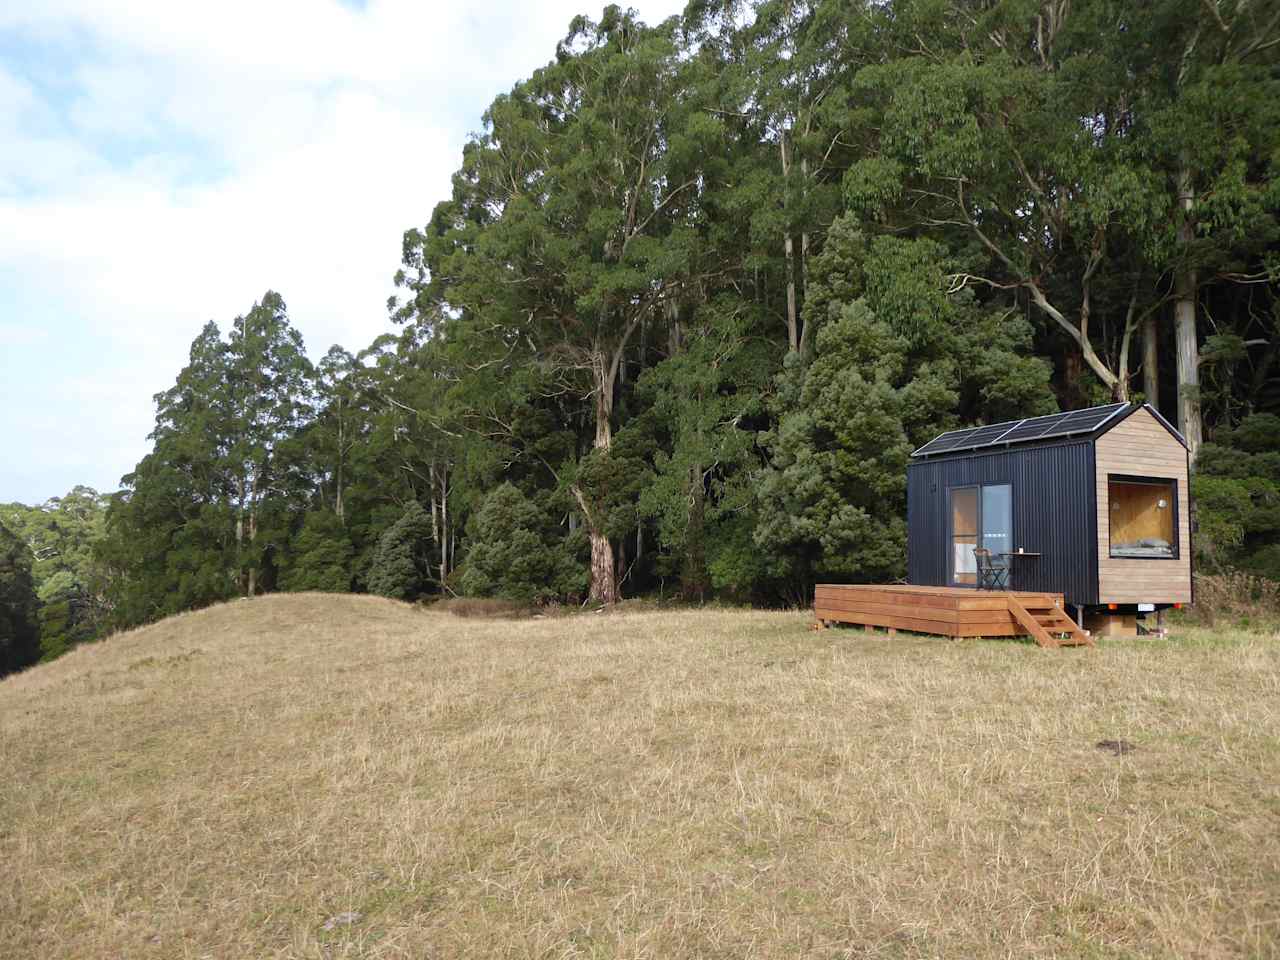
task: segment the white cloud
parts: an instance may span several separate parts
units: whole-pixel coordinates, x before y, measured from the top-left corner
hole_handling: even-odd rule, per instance
[[[18,278],[11,302],[24,304],[22,317],[0,316],[0,381],[8,380],[9,398],[31,396],[19,384],[40,382],[40,412],[13,411],[0,424],[8,448],[27,448],[23,480],[0,475],[0,499],[48,497],[77,481],[111,487],[145,450],[154,393],[170,385],[202,323],[212,318],[224,328],[269,288],[281,292],[316,358],[335,340],[356,350],[388,327],[384,306],[399,259],[401,232],[426,220],[434,204],[447,196],[463,143],[491,98],[549,59],[579,3],[557,0],[536,7],[507,0],[480,8],[403,0],[372,0],[363,10],[330,0],[222,3],[205,7],[148,0],[104,4],[89,0],[45,0],[0,8],[0,40],[16,41],[23,57],[0,67],[0,275]],[[49,349],[48,337],[8,335],[18,325],[104,345],[78,366]],[[651,22],[678,11],[678,0],[637,4]]]

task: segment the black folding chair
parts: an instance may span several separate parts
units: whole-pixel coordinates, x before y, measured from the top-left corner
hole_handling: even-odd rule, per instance
[[[1004,564],[997,564],[992,561],[990,550],[984,548],[974,548],[974,553],[977,565],[977,585],[979,589],[998,590],[1007,589],[1009,568]]]

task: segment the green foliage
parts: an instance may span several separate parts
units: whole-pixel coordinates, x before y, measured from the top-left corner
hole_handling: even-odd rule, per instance
[[[246,314],[236,318],[225,342],[214,324],[209,322],[191,345],[189,362],[170,389],[156,396],[157,412],[153,449],[122,482],[126,489],[112,500],[106,516],[106,535],[98,554],[109,571],[108,590],[117,624],[128,625],[271,587],[277,574],[276,558],[284,553],[311,490],[305,470],[302,434],[312,415],[312,369],[305,356],[300,335],[290,325],[282,297],[270,291]]]
[[[0,522],[0,676],[29,666],[39,658],[38,636],[36,620],[37,603],[31,570],[32,558],[26,544]]]
[[[573,547],[548,524],[546,511],[512,484],[504,483],[491,492],[474,518],[471,546],[462,570],[460,585],[466,595],[494,597],[525,603],[536,603],[580,597],[588,587],[585,573]]]
[[[1280,417],[1269,414],[1255,414],[1244,418],[1234,430],[1219,430],[1214,443],[1204,444],[1198,457],[1192,482],[1197,524],[1194,540],[1198,561],[1210,572],[1238,566],[1280,580],[1280,489]]]
[[[291,543],[291,552],[281,577],[281,588],[287,591],[349,592],[353,578],[352,566],[354,547],[338,517],[326,511],[314,511],[307,514],[300,532]]]
[[[65,599],[42,603],[38,616],[41,661],[50,661],[67,652],[75,643],[72,637],[74,629],[73,613],[70,601]]]
[[[762,322],[759,313],[728,296],[700,308],[679,335],[677,351],[645,373],[638,391],[651,405],[651,423],[661,423],[665,441],[653,455],[654,469],[638,491],[639,514],[653,521],[662,552],[660,571],[677,575],[683,596],[702,599],[715,587],[737,591],[748,590],[757,578],[720,555],[714,567],[708,561],[708,545],[715,552],[722,523],[750,521],[751,498],[743,488],[754,460],[754,433],[744,426],[764,412],[764,395],[776,362],[764,339],[754,335]]]
[[[788,370],[787,375],[799,380],[795,404],[768,439],[772,462],[759,487],[761,521],[755,535],[757,544],[806,584],[823,577],[881,580],[902,574],[905,561],[905,466],[912,446],[907,423],[918,416],[939,418],[956,398],[936,371],[911,369],[908,344],[873,314],[864,300],[847,304],[836,320],[829,320],[817,336],[815,359],[806,371]]]
[[[369,590],[412,600],[447,585],[522,602],[656,592],[804,603],[816,578],[887,579],[904,573],[905,468],[910,449],[945,429],[1041,414],[1155,390],[1170,419],[1203,417],[1206,438],[1195,471],[1197,561],[1207,570],[1243,568],[1276,576],[1280,565],[1280,177],[1280,24],[1261,5],[1083,0],[1047,15],[1036,5],[953,6],[910,0],[865,5],[834,0],[699,1],[656,27],[617,6],[575,21],[547,64],[492,101],[460,159],[451,196],[404,236],[392,317],[401,326],[354,353],[334,345],[313,369],[279,295],[270,291],[224,335],[210,323],[171,388],[158,395],[153,447],[95,519],[92,490],[0,515],[33,550],[48,653],[119,626],[265,589]],[[1189,352],[1199,387],[1172,372]]]
[[[431,589],[434,583],[430,566],[430,542],[432,531],[430,519],[419,503],[415,500],[406,505],[401,516],[381,537],[368,574],[368,586],[371,593],[412,602],[426,595]]]
[[[948,267],[944,249],[929,241],[880,237],[868,243],[859,231],[838,224],[814,268],[833,279],[808,306],[823,313],[812,362],[791,361],[779,381],[779,425],[766,436],[772,460],[759,485],[760,517],[754,541],[772,559],[775,573],[792,583],[797,596],[806,596],[813,581],[823,578],[881,581],[905,574],[905,482],[910,450],[954,424],[957,412],[986,421],[1045,412],[1053,404],[1047,389],[1048,370],[1041,360],[1027,355],[1028,333],[1014,315],[979,308],[968,295],[948,295],[944,283]]]
[[[32,552],[32,579],[41,608],[39,618],[42,659],[52,659],[79,643],[97,638],[105,629],[109,611],[105,594],[106,572],[94,552],[104,534],[107,499],[89,487],[77,486],[63,497],[56,497],[36,507],[13,504],[0,506],[0,517]]]

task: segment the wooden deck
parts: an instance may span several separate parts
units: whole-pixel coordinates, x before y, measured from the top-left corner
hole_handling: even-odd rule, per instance
[[[1093,645],[1093,639],[1079,628],[1063,610],[1063,594],[1004,591],[980,591],[968,588],[891,585],[849,585],[819,584],[815,591],[815,615],[820,625],[839,623],[888,628],[891,635],[899,629],[951,637],[1001,637],[1030,636],[1041,646]]]

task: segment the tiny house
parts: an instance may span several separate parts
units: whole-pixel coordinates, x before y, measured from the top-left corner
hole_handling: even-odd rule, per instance
[[[954,588],[990,586],[993,569],[1000,589],[1057,593],[1081,615],[1099,615],[1111,621],[1192,601],[1188,446],[1180,434],[1150,404],[1119,404],[947,432],[914,451],[908,470],[908,582],[913,585]]]

